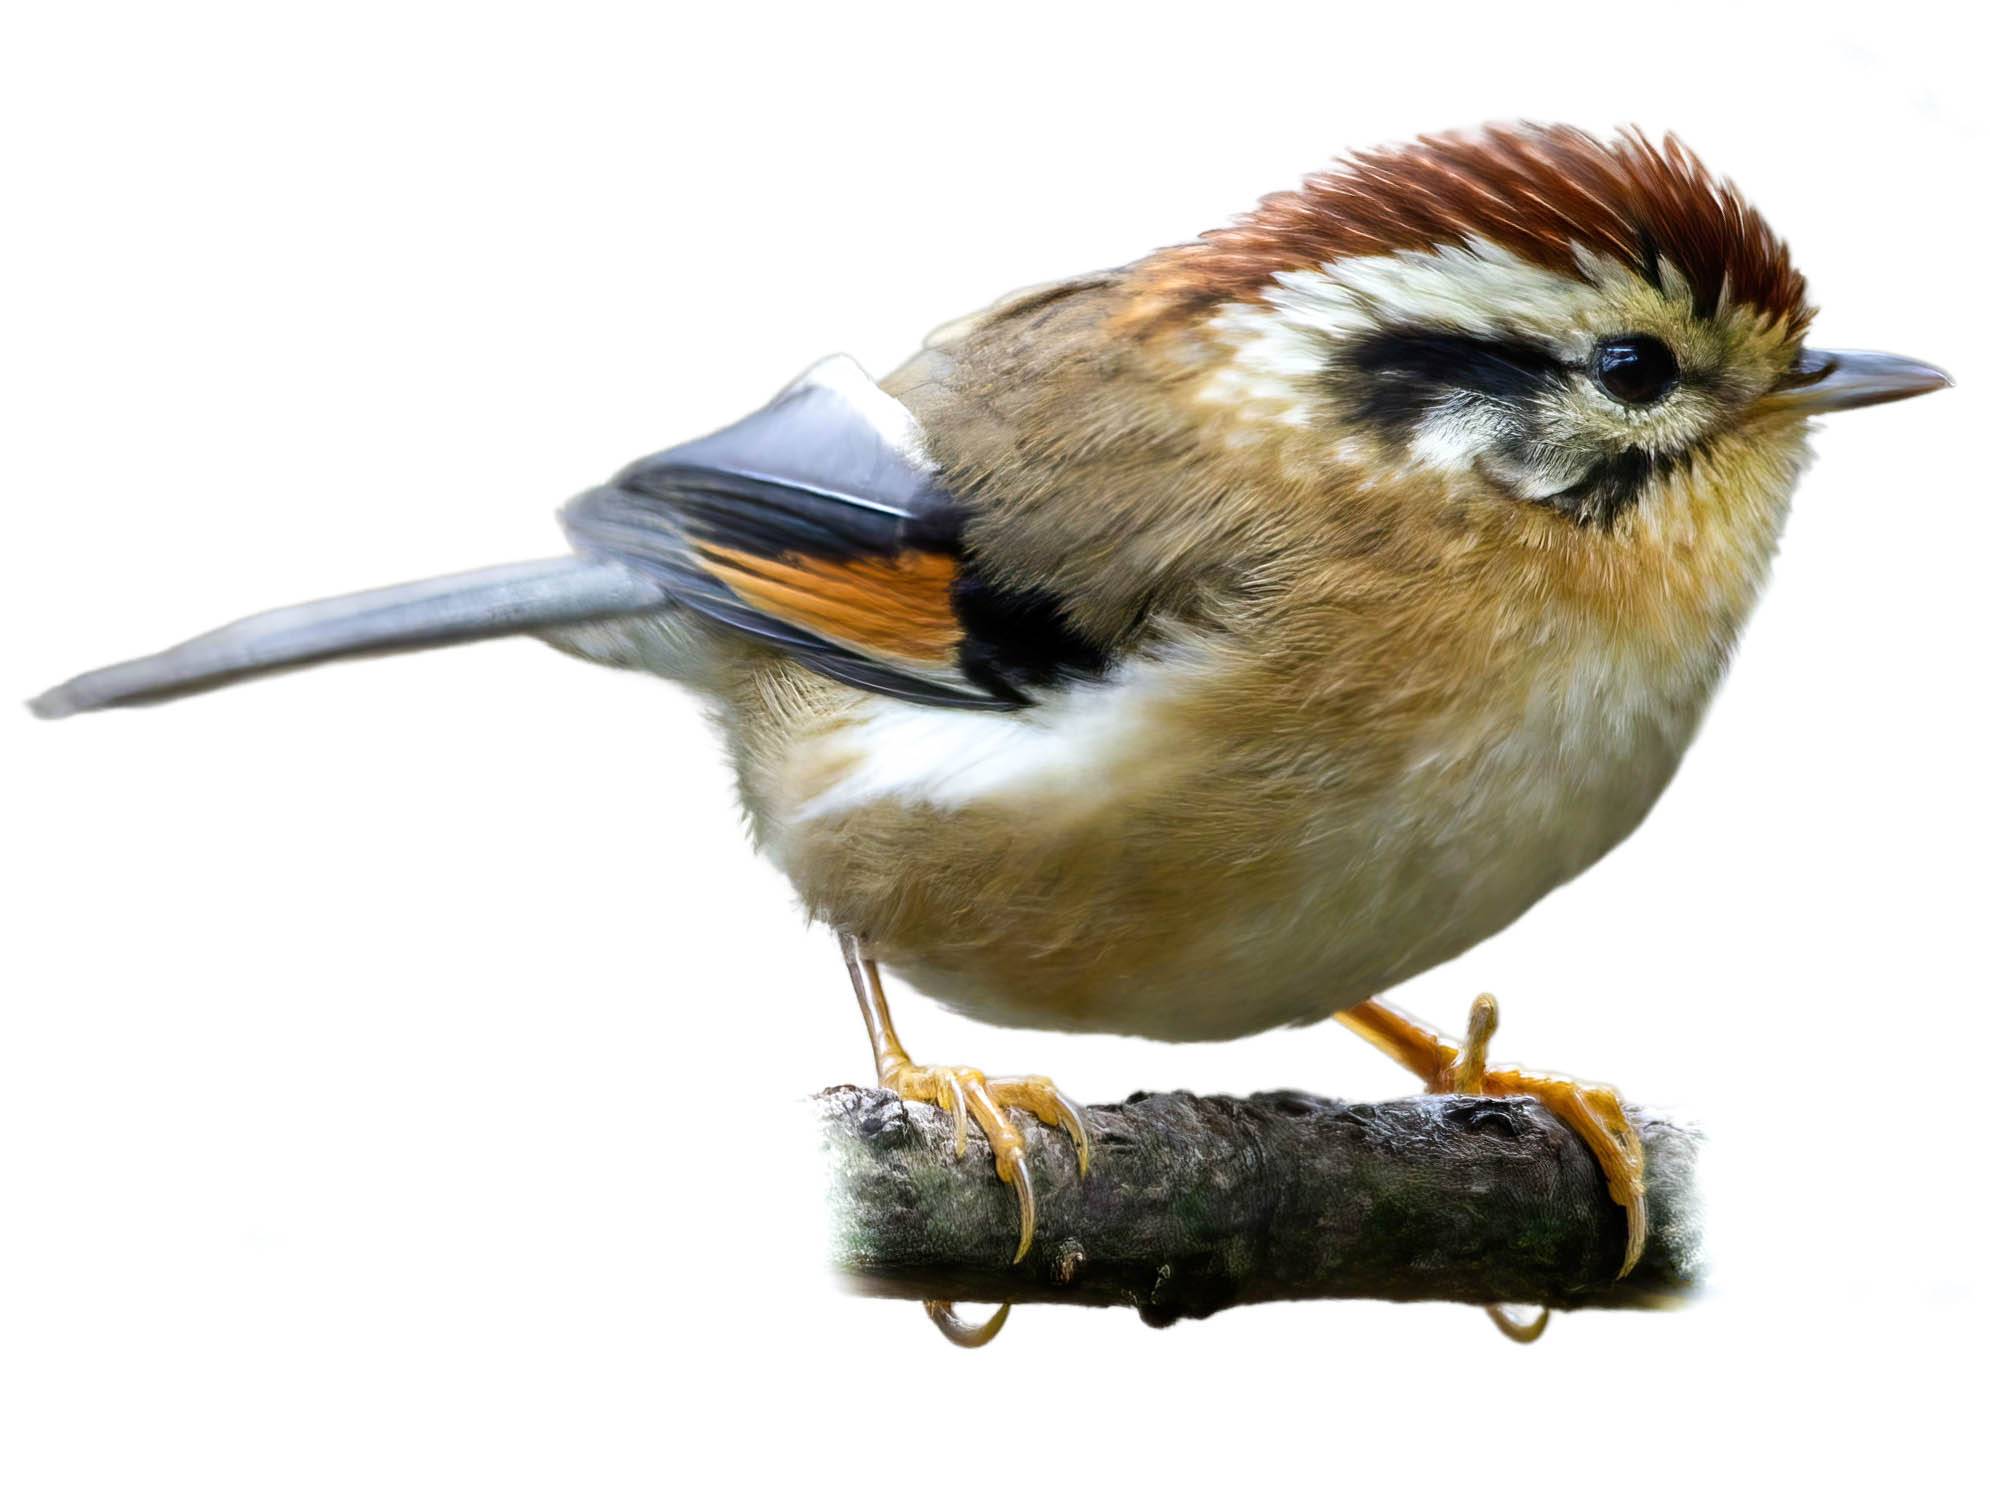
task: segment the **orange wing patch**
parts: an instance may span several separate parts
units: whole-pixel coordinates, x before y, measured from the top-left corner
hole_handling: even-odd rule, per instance
[[[951,664],[964,633],[952,606],[952,587],[959,567],[953,558],[928,552],[906,551],[893,556],[826,559],[800,555],[768,557],[734,549],[700,545],[698,551],[708,570],[748,603],[769,616],[864,653],[931,666]]]

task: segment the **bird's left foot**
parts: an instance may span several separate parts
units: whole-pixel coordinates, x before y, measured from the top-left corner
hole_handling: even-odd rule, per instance
[[[1464,1044],[1454,1046],[1435,1031],[1381,1001],[1370,1000],[1336,1017],[1422,1078],[1429,1092],[1531,1097],[1575,1131],[1598,1160],[1613,1200],[1626,1211],[1627,1243],[1619,1279],[1629,1274],[1643,1254],[1647,1231],[1643,1144],[1614,1089],[1545,1073],[1486,1065],[1487,1046],[1497,1024],[1497,1002],[1489,993],[1475,999]],[[1519,1328],[1495,1311],[1495,1318],[1509,1335],[1538,1331],[1538,1326]]]

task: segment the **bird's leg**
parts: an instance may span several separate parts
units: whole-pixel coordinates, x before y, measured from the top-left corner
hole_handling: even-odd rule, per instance
[[[1486,1048],[1497,1024],[1497,1003],[1489,993],[1475,999],[1464,1045],[1454,1047],[1439,1032],[1378,999],[1366,1001],[1335,1017],[1417,1075],[1429,1092],[1533,1097],[1576,1132],[1600,1163],[1612,1197],[1627,1213],[1628,1237],[1620,1278],[1630,1273],[1642,1255],[1647,1229],[1642,1140],[1613,1089],[1544,1073],[1486,1065]],[[1511,1322],[1501,1319],[1502,1329],[1514,1334]]]
[[[1021,1261],[1033,1243],[1035,1203],[1023,1135],[1004,1111],[1006,1105],[1025,1109],[1045,1123],[1066,1129],[1076,1145],[1079,1174],[1084,1175],[1089,1165],[1089,1138],[1080,1114],[1047,1077],[991,1078],[971,1067],[921,1065],[913,1063],[895,1034],[876,966],[857,939],[845,933],[840,942],[871,1041],[880,1085],[906,1099],[936,1103],[953,1117],[956,1156],[965,1156],[970,1118],[993,1149],[997,1175],[1017,1192],[1020,1212],[1019,1243],[1013,1260]]]

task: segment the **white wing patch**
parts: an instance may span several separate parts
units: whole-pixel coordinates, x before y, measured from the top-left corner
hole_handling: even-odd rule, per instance
[[[874,382],[857,361],[846,354],[835,354],[817,361],[792,381],[774,403],[805,389],[820,388],[833,392],[859,414],[893,450],[910,465],[930,473],[936,468],[924,448],[924,434],[911,412]]]
[[[1148,733],[1161,727],[1156,708],[1190,687],[1198,663],[1179,652],[1133,660],[1101,682],[1069,685],[1024,711],[1001,713],[939,710],[882,696],[864,699],[852,707],[848,722],[799,748],[803,778],[813,778],[810,758],[856,760],[800,807],[797,823],[840,813],[884,799],[951,809],[996,799],[1096,791],[1101,776],[1142,751]]]

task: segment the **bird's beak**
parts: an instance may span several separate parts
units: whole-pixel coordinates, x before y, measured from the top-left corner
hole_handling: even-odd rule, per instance
[[[1953,385],[1953,380],[1941,369],[1914,359],[1882,353],[1804,349],[1781,382],[1758,401],[1758,408],[1812,415],[1905,399]]]

